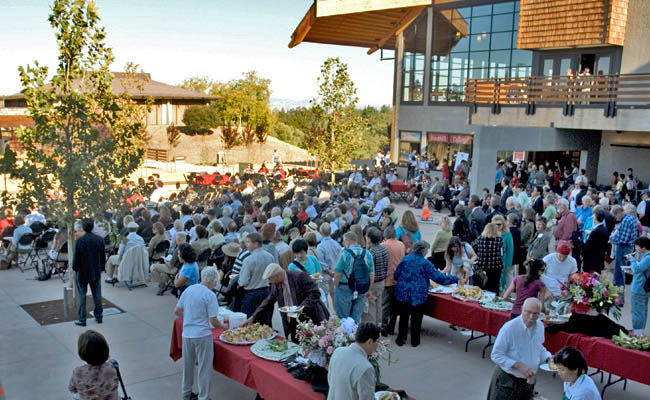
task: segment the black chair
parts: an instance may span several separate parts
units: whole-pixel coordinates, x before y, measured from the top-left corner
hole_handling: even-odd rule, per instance
[[[31,230],[34,235],[38,235],[42,233],[45,229],[45,224],[39,221],[34,221],[30,226]]]
[[[225,258],[225,254],[223,253],[222,248],[223,244],[213,250],[207,262],[211,265],[221,266]]]
[[[47,258],[47,251],[50,245],[53,240],[56,233],[54,230],[47,230],[36,237],[34,241],[31,249],[26,258],[25,263],[34,264],[38,265],[39,263],[44,265]]]
[[[16,251],[16,264],[21,271],[22,272],[29,269],[35,268],[35,264],[27,268],[27,259],[29,258],[29,254],[33,251],[35,251],[35,241],[36,235],[28,233],[20,237]],[[21,256],[23,256],[21,260]]]
[[[165,254],[166,254],[170,247],[170,242],[167,240],[163,240],[157,244],[153,251],[153,255],[150,259],[150,264],[153,264],[155,262],[161,262],[164,258]]]
[[[57,274],[61,280],[61,281],[65,283],[65,274],[68,268],[69,259],[68,256],[68,242],[66,241],[62,246],[58,253],[57,252],[56,258],[51,258],[48,254],[48,259],[51,263],[51,274]]]
[[[196,261],[199,268],[200,269],[204,268],[207,264],[212,252],[211,249],[207,248],[199,254]]]

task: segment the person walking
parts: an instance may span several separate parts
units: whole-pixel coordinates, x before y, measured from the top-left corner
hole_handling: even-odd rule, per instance
[[[73,269],[76,273],[76,280],[77,292],[79,296],[79,301],[78,320],[74,323],[79,326],[86,326],[86,297],[88,285],[90,286],[94,303],[94,315],[96,322],[101,324],[103,319],[103,309],[101,295],[101,272],[105,267],[106,263],[105,248],[104,240],[98,236],[92,233],[94,226],[94,221],[88,218],[83,220],[83,229],[85,234],[79,238],[76,242],[73,265]]]
[[[228,329],[228,325],[222,325],[217,318],[219,311],[218,300],[213,292],[219,279],[219,275],[215,267],[205,267],[201,273],[201,283],[190,286],[183,292],[176,306],[175,313],[178,317],[183,319],[182,346],[183,371],[182,380],[182,392],[183,400],[205,400],[209,398],[213,359],[214,355],[212,337],[211,326],[218,329]],[[197,384],[199,391],[198,396],[192,392],[195,365],[198,365],[198,380]]]
[[[511,320],[502,326],[497,336],[491,356],[492,360],[496,365],[487,395],[487,400],[532,400],[534,396],[535,378],[539,365],[549,360],[553,355],[543,346],[544,340],[544,325],[538,318],[542,308],[542,304],[537,298],[531,297],[524,302],[522,309],[522,315]]]

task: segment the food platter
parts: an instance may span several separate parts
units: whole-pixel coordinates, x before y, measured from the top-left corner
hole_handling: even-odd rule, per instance
[[[637,350],[646,351],[650,351],[650,337],[646,336],[631,336],[621,331],[618,336],[617,334],[612,337],[612,342],[619,346],[630,349]]]
[[[456,289],[457,285],[458,284],[445,285],[441,285],[436,283],[432,281],[430,281],[430,285],[429,292],[433,293],[444,294],[451,294]]]
[[[562,315],[548,315],[543,321],[547,323],[548,324],[562,324],[567,323],[571,315],[569,314],[564,314]]]
[[[399,400],[400,398],[399,394],[395,392],[387,391],[377,391],[374,396],[375,400]]]
[[[558,370],[558,369],[554,362],[552,360],[547,363],[540,365],[540,369],[541,369],[548,372],[557,372]]]
[[[475,302],[479,302],[485,299],[490,299],[494,297],[494,293],[485,292],[477,286],[471,286],[468,285],[464,286],[458,286],[453,290],[452,297],[464,301]]]
[[[301,347],[284,339],[274,338],[267,340],[260,340],[251,346],[251,352],[255,355],[263,359],[278,362],[296,353]]]
[[[322,279],[322,274],[319,272],[315,273],[310,275],[313,280],[318,281]]]
[[[288,317],[294,318],[298,318],[299,313],[301,313],[304,307],[302,306],[284,306],[279,308],[279,312],[286,313]]]
[[[245,327],[241,327],[231,330],[223,331],[219,338],[222,342],[233,345],[250,345],[260,340],[266,340],[274,338],[277,334],[271,327],[256,323]]]
[[[513,303],[496,297],[491,298],[493,299],[484,299],[480,301],[480,305],[485,308],[500,311],[511,311],[513,307]]]

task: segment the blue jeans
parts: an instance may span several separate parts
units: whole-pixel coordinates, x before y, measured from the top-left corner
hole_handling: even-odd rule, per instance
[[[648,304],[649,294],[639,294],[631,293],[631,302],[632,322],[634,330],[644,330],[646,326],[647,319],[648,313]]]
[[[625,278],[621,266],[630,264],[624,256],[633,252],[633,245],[622,244],[617,244],[615,248],[615,261],[614,282],[615,286],[625,286]]]
[[[87,318],[86,313],[86,295],[88,286],[90,286],[94,303],[94,316],[97,321],[102,321],[103,313],[103,307],[101,299],[101,282],[100,280],[93,282],[82,283],[77,279],[77,287],[80,298],[79,301],[78,320],[85,323]]]
[[[348,287],[347,283],[341,283],[336,290],[335,295],[335,305],[337,316],[342,319],[349,317],[353,318],[356,323],[359,323],[364,310],[366,299],[365,294],[361,295],[358,295],[356,299],[353,299],[353,291]]]

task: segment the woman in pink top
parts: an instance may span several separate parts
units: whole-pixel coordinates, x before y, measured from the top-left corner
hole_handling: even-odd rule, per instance
[[[516,292],[516,298],[511,313],[511,319],[515,318],[521,314],[521,309],[525,300],[531,297],[538,297],[543,304],[548,291],[544,284],[540,278],[547,266],[542,260],[536,259],[528,262],[527,269],[527,275],[522,275],[516,276],[503,295],[503,299],[508,300],[512,292]]]

